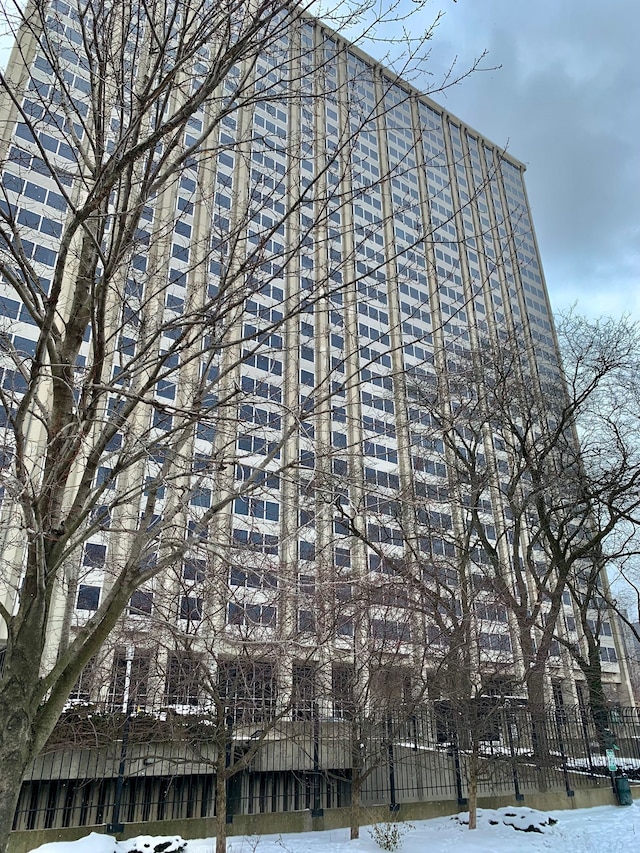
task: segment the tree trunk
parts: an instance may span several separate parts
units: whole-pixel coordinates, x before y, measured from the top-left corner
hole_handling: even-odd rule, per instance
[[[227,847],[227,789],[226,785],[227,781],[225,771],[219,767],[216,776],[216,840],[215,853],[226,853]]]
[[[590,643],[588,661],[581,661],[581,667],[586,680],[589,697],[590,712],[594,725],[598,742],[602,751],[611,747],[612,734],[609,725],[609,713],[608,704],[602,680],[602,672],[598,646],[594,643],[592,648]]]
[[[478,779],[479,768],[478,740],[475,734],[472,734],[472,740],[468,766],[468,777],[467,782],[468,794],[469,831],[477,828]]]
[[[544,724],[546,720],[544,690],[544,683],[545,673],[543,667],[536,663],[529,670],[526,681],[527,685],[528,703],[532,721],[532,738],[535,755],[544,755],[544,749],[546,745],[546,728]]]
[[[350,819],[350,839],[354,840],[359,838],[361,801],[361,794],[362,782],[359,768],[354,767],[352,773]]]
[[[359,839],[361,816],[361,798],[363,778],[362,774],[363,768],[364,721],[360,719],[358,714],[354,714],[350,725],[351,745],[351,763],[352,767],[351,778],[350,821],[350,840]]]
[[[40,698],[38,692],[43,633],[40,629],[44,621],[41,608],[35,604],[29,608],[21,628],[14,636],[11,652],[8,656],[0,690],[0,852],[5,850],[12,827],[23,779],[31,760],[43,745],[53,726],[52,722],[36,723]]]
[[[6,852],[20,793],[24,772],[29,764],[21,764],[19,759],[22,755],[22,751],[14,743],[7,746],[3,745],[0,749],[0,763],[2,770],[0,777],[0,850]]]
[[[532,750],[537,770],[538,780],[538,786],[541,791],[547,791],[547,775],[545,771],[549,761],[549,745],[547,729],[547,716],[544,701],[544,667],[536,662],[529,671],[526,679],[529,704],[529,712],[531,724],[531,732]]]
[[[528,701],[529,705],[533,708],[543,708],[545,704],[544,682],[545,674],[545,666],[538,661],[531,664],[526,677],[526,682]]]
[[[32,721],[23,708],[23,703],[17,695],[17,686],[13,691],[7,684],[0,695],[0,771],[0,850],[6,851],[10,832],[13,826],[14,817],[24,776],[32,756]]]

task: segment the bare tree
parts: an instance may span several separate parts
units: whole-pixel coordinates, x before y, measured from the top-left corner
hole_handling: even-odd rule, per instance
[[[574,654],[584,673],[594,709],[604,702],[597,634],[593,617],[609,588],[604,572],[609,561],[629,552],[638,504],[638,458],[630,424],[634,416],[633,378],[637,370],[638,344],[636,326],[625,321],[593,323],[570,314],[559,325],[560,350],[565,360],[543,373],[538,370],[535,354],[522,345],[526,335],[504,335],[499,341],[482,340],[480,347],[458,363],[450,382],[459,389],[456,411],[433,405],[432,410],[449,465],[456,467],[456,480],[465,486],[463,521],[473,533],[472,561],[485,568],[481,579],[495,600],[506,606],[520,640],[520,675],[532,706],[543,708],[550,655],[560,660],[560,645]],[[583,642],[571,641],[563,615],[573,599],[583,622]],[[421,388],[423,396],[432,395],[430,388]]]
[[[350,777],[352,834],[357,838],[361,821],[361,795],[368,779],[388,762],[411,717],[424,701],[426,660],[431,648],[422,633],[412,633],[420,601],[407,592],[405,577],[371,581],[355,574],[350,560],[358,546],[347,534],[330,539],[326,554],[318,550],[310,562],[309,543],[290,562],[277,553],[272,539],[266,538],[258,521],[234,530],[234,545],[208,561],[188,559],[163,573],[162,588],[140,590],[130,599],[129,618],[115,629],[71,695],[76,702],[98,699],[116,712],[145,711],[163,717],[169,708],[186,718],[195,715],[210,728],[206,746],[193,762],[211,766],[215,774],[216,839],[221,850],[226,841],[229,783],[264,752],[265,761],[291,762],[282,766],[291,771],[314,767],[314,808],[321,808],[319,743],[322,738],[343,746],[343,765],[335,768],[341,779]],[[300,472],[286,475],[308,490],[308,479]],[[161,695],[162,704],[148,700]]]
[[[244,772],[264,748],[273,752],[278,747],[280,761],[294,755],[296,742],[300,752],[313,753],[309,743],[312,733],[309,722],[300,729],[299,720],[310,720],[314,708],[304,700],[314,695],[319,643],[311,639],[308,625],[301,625],[296,612],[290,615],[282,600],[284,593],[278,590],[276,576],[261,572],[252,559],[244,568],[232,563],[229,568],[231,589],[222,616],[229,626],[224,632],[219,629],[220,616],[210,604],[216,597],[194,597],[192,588],[187,599],[181,598],[181,608],[191,608],[190,625],[186,631],[154,631],[154,639],[159,642],[164,632],[166,647],[159,650],[163,665],[165,701],[178,709],[186,702],[205,720],[211,731],[210,741],[199,760],[212,766],[215,777],[216,848],[224,851],[226,847],[227,821],[232,806],[228,794],[230,781]],[[214,582],[220,586],[219,575]]]
[[[368,517],[365,528],[352,508],[339,504],[344,523],[356,542],[368,548],[373,603],[392,603],[386,624],[397,630],[397,606],[409,607],[403,626],[414,647],[413,656],[393,661],[397,676],[391,688],[405,713],[394,716],[400,728],[427,699],[445,723],[456,758],[457,771],[467,783],[471,830],[476,827],[478,783],[495,769],[482,753],[482,743],[504,709],[504,701],[512,700],[518,689],[506,606],[498,602],[487,580],[487,569],[478,560],[478,538],[473,525],[463,516],[469,500],[460,498],[467,485],[451,479],[451,488],[433,485],[428,491],[413,483],[411,492],[383,498],[365,495],[365,504],[376,509],[377,515]],[[360,787],[382,760],[382,750],[375,761],[370,754],[354,755],[352,789],[352,838],[357,836]],[[353,742],[374,747],[368,732],[355,728]],[[367,698],[375,712],[377,707],[372,694],[375,682],[366,681]],[[368,671],[371,658],[359,650],[356,657]],[[375,630],[377,625],[375,608],[369,607],[369,618]],[[399,678],[406,680],[404,689],[396,683]],[[416,656],[414,649],[424,650],[421,658]],[[383,737],[378,743],[384,748],[388,742]],[[462,765],[457,758],[464,754]]]
[[[393,779],[394,773],[396,743],[401,742],[409,720],[426,698],[427,682],[425,676],[430,648],[416,628],[417,601],[414,590],[408,589],[397,577],[382,583],[377,579],[357,585],[355,595],[360,599],[352,601],[353,625],[353,638],[350,651],[334,664],[332,673],[334,700],[347,722],[351,749],[351,765],[350,838],[358,838],[362,817],[362,797],[368,779],[384,765]],[[397,795],[390,782],[389,799],[392,810],[397,807]]]
[[[372,104],[360,102],[354,86],[367,63],[346,66],[344,43],[334,34],[321,34],[303,8],[280,2],[135,5],[36,1],[10,10],[9,22],[18,36],[6,74],[0,78],[3,121],[0,153],[4,172],[0,212],[3,246],[0,261],[4,304],[1,399],[4,417],[2,617],[7,638],[0,694],[0,757],[7,770],[0,783],[0,824],[6,841],[24,768],[43,745],[76,682],[138,593],[152,595],[166,568],[207,554],[221,561],[229,538],[229,510],[275,522],[278,504],[259,492],[281,473],[308,464],[314,442],[300,435],[300,427],[327,404],[333,385],[358,387],[354,357],[324,362],[306,378],[297,336],[315,305],[328,315],[361,275],[354,262],[365,237],[334,225],[354,199],[389,180],[388,172],[364,180],[356,167],[355,142],[383,119],[390,80],[383,81]],[[400,20],[396,7],[339,7],[328,16],[333,26],[373,40],[376,26]],[[395,54],[396,72],[419,68],[430,31]],[[241,377],[240,366],[255,366],[260,378]],[[296,371],[296,382],[277,379],[281,371]],[[344,244],[340,253],[329,246],[336,232]],[[442,85],[456,82],[448,71]]]

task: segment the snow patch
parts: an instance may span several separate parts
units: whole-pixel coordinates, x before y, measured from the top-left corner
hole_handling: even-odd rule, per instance
[[[116,843],[116,853],[183,853],[187,846],[187,842],[179,836],[166,837],[158,836],[137,836],[137,837],[124,841]]]
[[[471,831],[457,819],[444,817],[421,821],[412,820],[413,827],[402,838],[401,853],[528,853],[615,853],[639,851],[640,825],[640,801],[636,801],[632,807],[602,806],[589,809],[572,809],[547,812],[538,812],[520,805],[493,810],[481,809],[478,830]],[[349,828],[293,834],[276,834],[250,837],[234,836],[229,838],[229,853],[381,853],[381,849],[371,836],[367,827],[362,826],[360,841],[349,842]],[[181,845],[186,845],[182,853],[215,853],[215,840],[211,838],[185,841],[175,837],[140,837],[119,843],[109,835],[93,834],[74,842],[61,842],[44,845],[38,849],[38,853],[131,853],[135,850],[144,853],[154,853],[156,846],[171,842],[160,853],[177,853]],[[541,826],[542,832],[516,832],[513,823]],[[538,823],[549,818],[559,821],[553,826]]]
[[[123,841],[116,841],[112,836],[92,833],[85,837],[73,842],[56,842],[43,845],[37,849],[38,853],[184,853],[187,847],[187,842],[179,836],[139,836]]]
[[[510,827],[517,831],[543,833],[551,827],[558,823],[558,820],[543,812],[528,807],[505,807],[497,809],[477,809],[477,828],[484,828],[502,825]],[[462,825],[468,826],[469,820],[469,812],[464,812],[454,816],[452,819]]]

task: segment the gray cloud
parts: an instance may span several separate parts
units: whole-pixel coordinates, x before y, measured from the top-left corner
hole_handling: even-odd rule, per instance
[[[455,5],[451,4],[433,42],[432,65],[435,76],[456,55],[461,69],[486,48],[490,53],[484,65],[501,65],[500,69],[478,73],[436,99],[497,143],[507,144],[510,151],[527,165],[526,180],[552,303],[560,309],[578,300],[580,309],[594,314],[630,311],[640,317],[640,77],[637,70],[640,29],[640,5],[619,0],[538,0],[526,4],[507,0],[461,0]]]

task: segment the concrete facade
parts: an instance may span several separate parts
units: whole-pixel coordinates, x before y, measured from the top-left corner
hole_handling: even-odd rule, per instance
[[[126,554],[126,526],[140,522],[145,482],[161,476],[162,417],[177,418],[199,371],[211,371],[212,392],[234,404],[219,404],[186,442],[184,457],[159,489],[152,518],[161,522],[171,514],[191,544],[184,557],[155,578],[132,603],[110,647],[76,687],[72,699],[108,701],[117,709],[156,696],[167,706],[194,705],[202,698],[191,653],[216,675],[220,661],[252,647],[266,663],[260,673],[233,677],[241,701],[261,705],[320,703],[322,717],[340,718],[354,682],[369,682],[375,669],[407,671],[407,691],[427,691],[443,649],[427,609],[394,566],[413,560],[466,576],[484,567],[457,563],[457,544],[464,536],[465,493],[419,389],[440,388],[484,338],[516,335],[532,376],[551,381],[559,377],[553,324],[524,183],[523,166],[515,158],[311,19],[293,25],[257,62],[256,82],[270,81],[270,94],[221,121],[210,155],[185,168],[148,204],[138,243],[125,262],[115,299],[112,383],[104,404],[114,412],[125,395],[116,381],[142,339],[129,310],[160,316],[167,330],[158,336],[158,353],[165,353],[189,307],[225,290],[230,269],[251,259],[250,274],[235,279],[233,322],[212,327],[195,362],[181,352],[182,366],[152,389],[135,423],[125,425],[100,470],[109,520],[69,557],[68,581],[61,585],[51,625],[52,659],[65,625],[77,630],[96,611]],[[36,121],[38,138],[14,110],[5,120],[3,181],[46,295],[69,207],[57,191],[53,167],[66,169],[76,191],[80,167],[63,131],[45,117]],[[488,671],[522,684],[523,663],[516,623],[487,593],[474,613],[476,654]],[[4,362],[4,386],[15,403],[22,399],[18,366],[33,358],[37,332],[7,279],[0,284],[3,331],[10,343]],[[481,518],[490,540],[506,550],[510,531],[499,495],[501,478],[511,463],[503,442],[487,433],[478,451],[491,467]],[[34,86],[22,93],[25,112],[33,111],[33,88],[55,85],[41,48],[26,37],[11,59],[10,76],[27,67]],[[616,700],[629,704],[628,683],[612,631],[602,639],[604,674]],[[577,669],[559,646],[550,657],[547,699],[556,680],[567,704],[577,703]],[[3,578],[3,599],[10,608],[24,557],[20,537],[5,536],[3,558],[13,576]],[[52,2],[49,25],[63,28],[60,45],[77,44],[78,22],[66,2]],[[121,453],[148,436],[153,444],[144,462],[116,478]],[[89,78],[87,64],[77,61],[71,85],[81,113]],[[569,600],[557,630],[572,639],[575,627]],[[91,365],[93,338],[88,334],[78,372]],[[192,118],[194,133],[215,106],[206,104]],[[317,684],[305,684],[300,662],[317,669]],[[211,517],[216,501],[236,488],[239,495]],[[10,530],[16,509],[4,495],[4,525]],[[259,486],[244,493],[238,486],[258,472]],[[362,605],[361,589],[385,591]],[[41,428],[34,420],[30,438],[37,447]],[[162,535],[153,558],[162,559]],[[40,146],[51,152],[42,166]],[[366,532],[356,538],[349,523]]]

